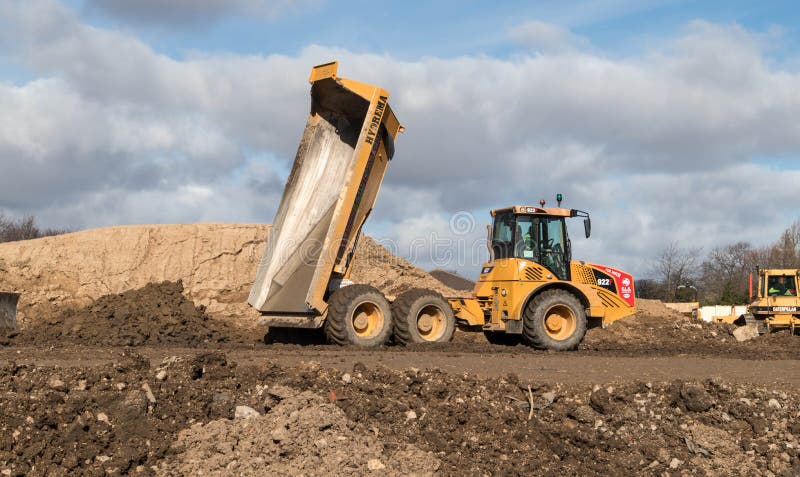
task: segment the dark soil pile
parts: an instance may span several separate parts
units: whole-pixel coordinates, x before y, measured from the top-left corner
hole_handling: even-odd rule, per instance
[[[799,392],[795,389],[769,389],[710,380],[705,382],[631,383],[620,387],[541,385],[521,381],[514,374],[498,380],[411,369],[400,372],[356,364],[350,373],[320,368],[312,363],[298,369],[284,369],[268,363],[250,367],[237,366],[219,352],[183,358],[168,358],[155,368],[137,354],[122,355],[114,365],[86,369],[37,367],[9,364],[0,371],[0,423],[0,470],[5,475],[119,475],[129,473],[244,475],[257,474],[259,454],[275,469],[314,469],[308,474],[363,473],[364,469],[396,475],[405,471],[421,474],[464,475],[677,475],[688,472],[695,475],[788,475],[800,471]],[[246,424],[233,420],[240,405],[258,413]]]
[[[252,342],[255,338],[248,338],[245,332],[227,323],[210,318],[203,307],[197,307],[183,295],[183,284],[179,281],[149,284],[139,289],[120,294],[103,296],[87,307],[75,310],[66,310],[61,314],[47,317],[24,329],[15,339],[17,343],[42,344],[68,343],[90,345],[114,346],[170,345],[194,347],[211,344]]]

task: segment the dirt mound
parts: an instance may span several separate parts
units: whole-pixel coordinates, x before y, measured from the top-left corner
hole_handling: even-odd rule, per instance
[[[637,316],[646,318],[649,317],[668,318],[674,320],[688,319],[686,316],[664,305],[662,301],[658,300],[637,298],[636,300]]]
[[[211,318],[205,313],[204,307],[197,307],[183,295],[183,286],[181,282],[162,282],[119,294],[103,296],[89,306],[79,309],[70,309],[61,314],[50,316],[24,329],[16,339],[17,343],[46,344],[78,343],[83,345],[120,346],[169,345],[194,347],[205,344],[215,344],[229,342],[244,343],[254,340],[246,337],[243,331],[230,324]]]
[[[461,296],[464,292],[459,292],[445,285],[420,268],[416,267],[406,260],[395,255],[369,237],[362,237],[357,247],[351,278],[354,282],[368,284],[374,286],[388,296],[396,296],[412,288],[426,288],[436,290],[446,296]]]
[[[391,471],[422,474],[435,471],[440,475],[654,475],[687,473],[701,475],[788,475],[800,471],[800,428],[797,424],[800,394],[796,388],[767,388],[709,380],[702,382],[640,382],[621,385],[570,386],[522,381],[515,375],[491,379],[426,370],[393,371],[356,364],[348,374],[310,364],[295,368],[281,368],[269,363],[238,367],[219,352],[191,357],[165,359],[156,369],[139,355],[122,355],[113,365],[88,368],[38,367],[10,364],[0,370],[0,419],[5,429],[0,435],[0,470],[5,475],[125,474],[136,473],[241,475],[261,463],[280,473],[318,475]],[[262,416],[234,421],[239,406],[247,406]]]
[[[140,288],[150,283],[182,280],[187,297],[216,317],[236,320],[240,324],[254,324],[259,316],[246,302],[258,264],[263,255],[270,226],[265,224],[234,224],[202,223],[189,225],[150,225],[110,227],[26,241],[0,244],[0,288],[21,293],[18,316],[20,327],[70,307],[83,307],[102,297]],[[456,294],[422,270],[393,255],[370,239],[364,236],[357,249],[351,280],[376,286],[386,294],[395,295],[407,289],[418,286],[434,288],[446,295]]]
[[[604,329],[598,327],[589,330],[579,349],[594,350],[624,350],[632,352],[645,350],[664,351],[672,354],[678,352],[703,352],[712,348],[737,345],[732,335],[733,326],[725,324],[709,323],[689,318],[666,307],[658,300],[638,299],[636,304],[638,312],[633,316],[624,318],[613,323]]]
[[[439,281],[446,286],[455,290],[468,292],[474,290],[475,282],[461,276],[456,273],[438,269],[429,272],[431,276]]]
[[[196,424],[180,433],[173,447],[179,453],[160,466],[157,475],[172,476],[195,475],[317,475],[335,470],[337,475],[363,475],[371,471],[379,471],[381,475],[431,475],[439,468],[439,461],[432,455],[410,445],[391,456],[385,456],[383,445],[374,435],[354,432],[355,425],[347,419],[344,412],[327,399],[308,391],[298,392],[286,387],[277,387],[273,390],[268,389],[263,392],[271,400],[282,399],[263,416],[251,408],[244,409],[241,414],[243,418],[231,420],[225,419]]]
[[[234,316],[243,321],[258,317],[246,304],[246,298],[255,272],[255,268],[262,255],[269,229],[269,225],[201,223],[189,225],[148,225],[111,227],[25,241],[0,244],[0,283],[2,287],[21,293],[18,317],[21,327],[40,316],[62,311],[66,307],[83,307],[104,295],[117,294],[143,287],[149,283],[181,280],[190,299],[216,316]]]

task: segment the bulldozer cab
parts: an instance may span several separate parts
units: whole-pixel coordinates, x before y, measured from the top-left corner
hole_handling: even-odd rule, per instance
[[[493,211],[493,222],[490,243],[492,260],[507,259],[522,259],[537,263],[548,269],[560,280],[569,281],[570,277],[571,245],[565,222],[566,217],[583,216],[588,224],[588,213],[571,209],[547,209],[536,207],[518,206]],[[587,238],[590,230],[587,224],[586,228]]]

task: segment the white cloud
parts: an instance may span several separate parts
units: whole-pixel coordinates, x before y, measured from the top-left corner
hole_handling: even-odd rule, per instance
[[[510,29],[509,34],[513,40],[531,50],[543,53],[554,53],[577,50],[587,48],[591,43],[585,38],[574,34],[568,29],[554,24],[536,20],[529,20]]]
[[[116,31],[89,26],[63,5],[48,1],[21,2],[0,0],[0,46],[6,57],[26,67],[39,78],[18,86],[0,82],[0,167],[13,173],[0,176],[0,207],[17,214],[35,213],[45,225],[82,227],[132,222],[181,222],[203,220],[270,221],[308,112],[308,69],[313,65],[339,58],[341,75],[387,87],[394,110],[405,126],[370,223],[406,247],[433,231],[447,237],[451,215],[468,210],[476,217],[474,237],[483,238],[488,209],[566,195],[565,205],[590,211],[594,219],[592,240],[579,239],[580,224],[576,223],[575,256],[642,272],[659,247],[678,239],[706,247],[738,240],[771,241],[787,223],[755,200],[779,187],[782,201],[800,203],[797,172],[771,169],[762,159],[776,155],[797,159],[800,147],[800,75],[768,62],[763,37],[740,27],[695,22],[666,47],[631,58],[610,59],[586,50],[561,50],[556,54],[521,55],[505,59],[482,56],[401,61],[387,54],[356,53],[327,46],[310,46],[293,56],[196,55],[178,60],[157,52],[141,39]]]

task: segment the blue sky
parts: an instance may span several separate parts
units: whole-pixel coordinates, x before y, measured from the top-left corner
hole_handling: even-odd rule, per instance
[[[433,260],[433,241],[481,241],[489,209],[566,195],[565,205],[593,213],[593,237],[588,241],[574,235],[576,257],[625,268],[639,277],[647,276],[658,250],[674,242],[706,251],[741,239],[760,246],[773,240],[800,215],[800,211],[752,206],[756,196],[789,204],[800,204],[800,61],[800,8],[791,2],[590,0],[573,2],[334,2],[325,0],[0,0],[0,166],[15,173],[0,178],[0,211],[11,216],[34,214],[47,226],[82,228],[121,224],[214,221],[271,222],[308,112],[308,72],[312,65],[338,59],[342,76],[388,88],[395,112],[406,127],[366,232],[396,244],[396,250],[422,267],[441,266],[473,275],[486,255],[482,247],[448,267]],[[450,220],[466,212],[475,218],[467,234],[454,234]],[[430,246],[418,254],[420,238]]]
[[[509,39],[508,30],[526,19],[535,19],[561,26],[583,37],[607,54],[630,54],[670,39],[684,24],[697,19],[722,24],[736,23],[754,31],[765,31],[777,27],[781,29],[783,38],[779,48],[784,54],[798,45],[800,13],[796,3],[788,1],[757,2],[741,0],[720,1],[606,0],[568,2],[556,1],[514,1],[494,2],[478,1],[388,2],[382,5],[366,1],[336,2],[321,0],[286,10],[275,18],[256,18],[238,14],[182,25],[174,23],[155,25],[139,21],[122,21],[87,5],[82,0],[66,2],[82,13],[87,21],[100,26],[132,28],[159,51],[180,59],[190,52],[233,52],[245,54],[294,54],[310,44],[337,46],[354,52],[387,53],[402,59],[414,59],[426,56],[449,57],[480,54],[502,57],[519,53],[520,47]]]

